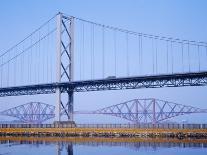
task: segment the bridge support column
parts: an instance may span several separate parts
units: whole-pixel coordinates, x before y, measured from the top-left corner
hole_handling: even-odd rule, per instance
[[[73,114],[74,108],[73,104],[74,94],[71,90],[71,92],[68,92],[68,105],[69,119],[68,117],[69,121],[73,121]]]
[[[57,25],[56,42],[56,82],[59,83],[61,82],[61,34],[62,28],[61,24],[62,20],[62,15],[60,12],[57,16]],[[61,105],[61,92],[59,87],[57,87],[56,90],[56,98],[55,115],[55,121],[60,121]]]
[[[60,120],[61,116],[61,95],[60,88],[56,88],[56,99],[55,114],[55,121],[60,121],[61,119]]]
[[[67,17],[62,14],[63,13],[58,13],[57,16],[57,26],[56,55],[56,80],[57,84],[61,83],[62,82],[68,82],[73,81],[74,77],[74,17]],[[67,97],[64,96],[67,94],[63,94],[61,91],[61,87],[57,86],[56,91],[56,104],[55,117],[55,121],[61,121],[61,116],[63,115],[67,115],[68,120],[73,121],[73,100],[74,102],[73,95],[73,91],[72,89],[68,90]],[[68,101],[63,101],[66,100]]]

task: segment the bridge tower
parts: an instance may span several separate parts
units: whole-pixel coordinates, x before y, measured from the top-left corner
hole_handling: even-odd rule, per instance
[[[71,16],[69,17],[64,16],[62,13],[58,13],[57,16],[57,24],[56,45],[56,81],[57,83],[64,82],[68,82],[73,81],[74,75],[74,17]],[[65,113],[69,121],[73,121],[73,91],[72,89],[68,89],[67,91],[68,92],[63,94],[62,91],[59,86],[57,86],[56,91],[56,102],[55,121],[61,121],[61,116]]]

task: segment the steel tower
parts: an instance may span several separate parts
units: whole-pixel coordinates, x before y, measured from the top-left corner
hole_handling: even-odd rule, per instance
[[[69,82],[73,81],[74,75],[74,24],[74,17],[71,16],[69,17],[64,16],[60,11],[57,15],[57,22],[56,51],[56,81],[57,83],[64,82]],[[61,88],[57,86],[56,91],[56,106],[55,117],[55,121],[61,121],[61,116],[64,112],[65,113],[69,121],[73,121],[73,90],[67,90],[66,94],[62,92]],[[67,97],[62,97],[67,94]]]

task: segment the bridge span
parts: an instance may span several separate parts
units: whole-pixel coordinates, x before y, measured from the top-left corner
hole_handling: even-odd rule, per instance
[[[88,114],[103,115],[107,115],[121,118],[135,124],[146,123],[157,124],[167,120],[171,118],[177,117],[183,115],[190,114],[207,113],[207,109],[203,109],[195,107],[171,102],[157,99],[153,98],[148,98],[144,99],[135,99],[127,101],[99,109],[91,111],[74,111],[74,114]],[[38,102],[30,102],[0,112],[0,115],[13,117],[17,118],[21,122],[34,124],[38,123],[42,124],[45,121],[47,121],[55,117],[55,106],[44,103]],[[67,111],[63,111],[62,115],[66,115]]]
[[[41,84],[33,85],[22,86],[12,87],[0,88],[0,97],[11,96],[29,95],[44,94],[51,94],[56,93],[56,89],[60,87],[61,93],[76,92],[96,91],[111,90],[133,89],[148,88],[152,88],[173,87],[196,86],[206,86],[207,84],[207,72],[195,72],[193,73],[188,73],[157,75],[151,75],[131,77],[115,78],[109,78],[93,80],[80,81],[76,81],[56,83]]]

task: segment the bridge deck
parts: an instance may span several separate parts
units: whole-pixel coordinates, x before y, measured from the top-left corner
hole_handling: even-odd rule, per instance
[[[22,86],[0,88],[0,97],[9,96],[29,95],[42,94],[51,94],[56,92],[56,88],[60,88],[62,93],[63,92],[67,92],[71,91],[78,92],[95,91],[112,90],[131,89],[150,88],[173,87],[196,86],[206,86],[207,84],[207,72],[197,72],[193,73],[172,74],[160,75],[149,75],[145,76],[129,77],[117,78],[93,80],[81,81],[66,82],[56,83],[42,84]]]

